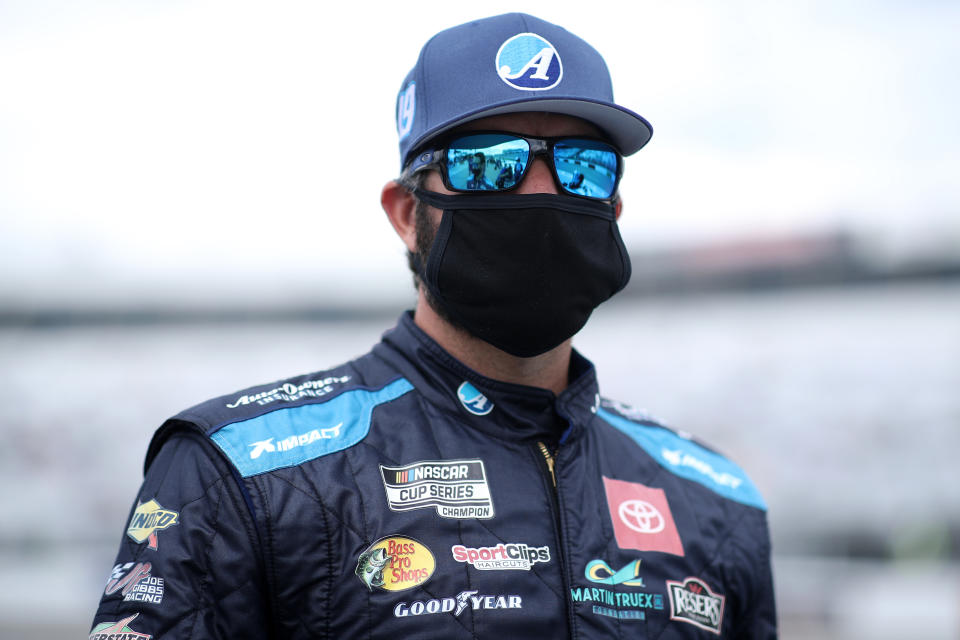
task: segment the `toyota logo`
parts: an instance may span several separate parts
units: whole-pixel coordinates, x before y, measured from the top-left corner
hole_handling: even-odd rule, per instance
[[[629,528],[640,533],[653,534],[661,532],[665,527],[665,520],[659,511],[651,504],[642,500],[628,500],[621,503],[618,508],[618,514],[621,521]]]

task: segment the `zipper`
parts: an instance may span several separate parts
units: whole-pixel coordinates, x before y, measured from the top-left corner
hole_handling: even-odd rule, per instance
[[[563,597],[564,604],[567,614],[570,637],[575,637],[574,614],[570,599],[571,587],[566,568],[568,564],[567,560],[562,532],[562,519],[560,514],[558,490],[555,469],[557,456],[551,452],[549,448],[544,442],[538,441],[536,447],[539,453],[538,457],[542,462],[541,468],[549,474],[552,486],[550,493],[550,508],[552,513],[555,530],[555,539],[557,547],[558,562],[564,588]]]
[[[556,481],[555,470],[554,472],[555,461],[554,457],[545,443],[541,442],[537,442],[537,445],[545,461],[550,474],[553,486],[555,490],[557,485]]]

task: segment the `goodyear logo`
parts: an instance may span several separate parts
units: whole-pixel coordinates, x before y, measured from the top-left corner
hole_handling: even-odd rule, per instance
[[[356,574],[370,592],[375,588],[391,592],[402,591],[421,585],[431,577],[436,567],[435,557],[426,545],[412,538],[391,536],[378,540],[359,555]]]
[[[158,550],[157,532],[164,530],[178,523],[179,513],[175,511],[164,509],[154,498],[144,503],[138,503],[127,530],[127,535],[139,544],[149,540],[149,549]]]

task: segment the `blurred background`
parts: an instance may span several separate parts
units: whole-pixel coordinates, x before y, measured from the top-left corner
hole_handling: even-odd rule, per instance
[[[960,165],[959,4],[945,1],[841,0],[634,2],[629,7],[558,0],[540,8],[493,1],[475,7],[443,2],[392,3],[382,7],[294,2],[0,0],[0,443],[0,636],[14,638],[85,637],[137,491],[148,438],[164,418],[196,402],[250,385],[328,367],[366,351],[414,299],[401,248],[379,207],[379,189],[399,171],[393,115],[396,92],[426,39],[440,29],[487,15],[523,9],[567,27],[600,49],[611,69],[618,101],[650,119],[656,132],[650,145],[627,161],[621,229],[632,254],[635,275],[628,290],[598,310],[575,344],[597,364],[605,395],[634,404],[713,444],[747,469],[769,502],[782,638],[960,638]]]

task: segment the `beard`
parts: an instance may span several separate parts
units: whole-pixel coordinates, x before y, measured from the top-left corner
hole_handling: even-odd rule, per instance
[[[432,223],[425,203],[418,201],[415,212],[416,252],[407,251],[408,265],[412,273],[415,289],[423,291],[426,302],[437,315],[456,330],[469,334],[469,332],[460,322],[453,318],[443,305],[439,303],[427,287],[423,285],[417,269],[418,264],[425,268],[436,236],[437,229]]]

